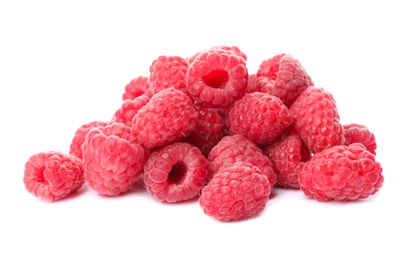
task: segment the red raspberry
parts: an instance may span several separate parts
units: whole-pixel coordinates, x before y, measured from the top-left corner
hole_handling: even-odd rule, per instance
[[[112,123],[104,127],[100,127],[93,129],[88,133],[85,141],[82,146],[83,156],[84,176],[91,188],[98,192],[102,196],[116,196],[128,191],[131,187],[133,183],[135,183],[142,172],[144,166],[145,154],[144,150],[140,145],[131,143],[130,128],[122,123]]]
[[[211,48],[211,49],[199,53],[189,66],[186,76],[186,86],[191,96],[197,101],[219,107],[222,106],[227,106],[236,100],[241,98],[247,86],[248,74],[245,60],[234,52],[229,50]]]
[[[195,109],[191,99],[184,93],[174,88],[170,88],[161,91],[154,95],[146,105],[141,108],[137,114],[133,117],[132,124],[132,136],[134,137],[134,141],[148,148],[160,147],[173,142],[178,141],[188,136],[195,128],[198,117],[198,113]]]
[[[299,61],[289,54],[279,54],[268,60],[264,60],[261,64],[257,73],[256,87],[255,91],[265,92],[280,98],[287,107],[290,107],[299,95],[307,88],[313,84],[311,78],[307,73]]]
[[[128,126],[131,126],[133,117],[137,114],[140,109],[149,102],[150,98],[146,95],[144,94],[132,100],[128,99],[124,101],[123,102],[120,108],[116,111],[111,120],[111,122],[116,122],[123,123]]]
[[[272,143],[292,124],[292,118],[288,109],[279,98],[266,93],[256,92],[246,94],[243,98],[235,102],[228,113],[227,122],[230,135],[240,134],[248,138],[256,144],[262,146]]]
[[[149,78],[146,76],[138,76],[130,81],[125,87],[125,92],[123,93],[122,100],[124,101],[129,99],[132,100],[146,93],[147,93],[149,86]]]
[[[165,146],[159,150],[153,152],[150,156],[144,168],[143,180],[149,193],[155,198],[160,201],[171,203],[192,199],[199,194],[205,183],[207,172],[208,162],[206,158],[202,155],[200,150],[196,147],[187,143],[177,142],[172,144]]]
[[[343,125],[344,131],[345,140],[345,144],[348,145],[354,143],[362,143],[366,148],[369,151],[373,154],[376,155],[377,144],[375,139],[375,135],[365,126],[360,124],[356,124],[354,123],[352,124],[347,124]]]
[[[199,201],[200,205],[204,211],[204,213],[221,221],[235,221],[248,219],[254,217],[264,209],[268,201],[271,190],[271,186],[266,176],[262,174],[259,168],[249,163],[243,162],[237,162],[223,169],[207,184],[202,191]]]
[[[184,141],[194,145],[199,148],[204,156],[208,156],[211,149],[222,139],[225,134],[225,117],[224,113],[220,110],[215,108],[204,108],[200,106],[194,106],[199,113],[199,117],[195,128],[189,136]]]
[[[264,148],[264,152],[270,159],[272,163],[273,168],[277,176],[277,183],[283,187],[294,188],[299,188],[298,178],[298,174],[301,170],[305,162],[312,158],[310,153],[299,136],[294,134],[290,134],[287,136],[283,135],[282,137],[274,143]]]
[[[275,184],[277,180],[276,174],[273,170],[271,162],[267,156],[263,154],[262,150],[256,145],[248,139],[240,135],[234,135],[232,136],[227,136],[223,137],[217,145],[213,147],[208,156],[208,159],[210,163],[209,168],[209,179],[212,179],[216,173],[231,165],[236,162],[241,161],[250,163],[258,167],[263,175],[266,175],[271,185]]]
[[[31,156],[25,165],[25,168],[23,181],[28,192],[39,198],[49,202],[57,201],[75,192],[82,187],[84,183],[82,162],[77,158],[61,152],[50,151],[48,152],[42,152]]]
[[[100,121],[93,121],[79,127],[76,131],[70,145],[70,149],[69,154],[74,156],[80,159],[82,159],[82,145],[85,140],[87,133],[94,128],[104,126],[108,124],[108,122]]]
[[[246,62],[247,60],[247,55],[243,52],[236,46],[215,46],[210,48],[211,49],[219,49],[223,50],[232,51],[239,56],[241,56]],[[188,64],[192,63],[197,56],[203,52],[204,51],[201,51],[192,56],[187,59]]]
[[[293,126],[295,131],[302,139],[311,153],[316,153],[333,146],[344,144],[344,131],[343,127],[340,123],[340,119],[335,101],[331,93],[319,87],[309,87],[298,97],[291,107],[290,111],[294,119],[294,123]]]
[[[298,175],[300,187],[305,195],[316,199],[320,201],[336,200],[337,201],[345,201],[363,199],[376,193],[381,187],[384,180],[380,163],[375,160],[375,156],[371,153],[360,143],[355,143],[347,146],[344,145],[328,148],[319,153],[315,154],[310,161],[306,162],[302,170]]]
[[[153,61],[150,67],[150,84],[149,89],[150,95],[154,95],[162,90],[172,87],[179,90],[183,91],[187,94],[185,79],[186,74],[188,65],[186,60],[178,56],[160,56]]]

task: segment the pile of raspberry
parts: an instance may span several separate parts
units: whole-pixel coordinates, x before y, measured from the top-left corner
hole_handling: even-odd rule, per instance
[[[378,192],[384,181],[381,164],[376,159],[376,142],[374,134],[364,125],[359,123],[341,124],[334,96],[327,90],[315,85],[300,62],[289,54],[283,53],[264,60],[260,65],[257,72],[252,74],[247,71],[247,55],[236,46],[216,46],[197,53],[190,57],[160,56],[149,65],[149,74],[135,77],[124,88],[121,105],[115,111],[110,121],[92,121],[78,127],[72,139],[69,153],[54,151],[42,152],[31,156],[26,163],[23,181],[27,190],[35,196],[49,202],[58,201],[79,190],[85,183],[102,197],[115,197],[127,192],[139,181],[151,197],[163,203],[177,203],[188,200],[196,200],[205,214],[221,221],[239,221],[257,216],[264,210],[274,188],[299,189],[306,196],[319,201],[352,201],[366,198]]]

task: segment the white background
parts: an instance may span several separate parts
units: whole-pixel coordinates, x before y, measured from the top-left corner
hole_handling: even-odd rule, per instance
[[[396,1],[230,1],[169,1],[65,1],[61,4],[54,1],[0,1],[0,164],[1,168],[0,191],[0,259],[246,259],[390,259],[399,259],[399,171],[398,104],[400,44],[398,37],[400,21]],[[196,201],[170,205],[157,202],[139,185],[125,195],[114,198],[100,197],[86,185],[75,195],[55,203],[43,202],[27,192],[22,181],[25,161],[35,153],[51,150],[67,152],[74,133],[80,125],[96,120],[108,120],[120,106],[125,85],[134,77],[147,74],[151,62],[160,55],[174,55],[186,57],[216,45],[236,45],[247,54],[249,73],[255,73],[261,61],[284,51],[299,59],[317,86],[327,89],[335,96],[342,123],[362,123],[374,132],[378,143],[377,160],[382,164],[385,181],[381,191],[363,201],[343,203],[332,202],[324,203],[306,198],[300,191],[277,189],[261,215],[245,222],[221,223],[205,215]]]

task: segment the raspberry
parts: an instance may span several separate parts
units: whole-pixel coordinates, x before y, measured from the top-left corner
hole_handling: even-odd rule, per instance
[[[131,143],[130,128],[122,123],[112,123],[104,127],[100,127],[93,129],[88,133],[85,141],[82,146],[84,172],[84,176],[91,188],[98,192],[101,196],[117,196],[127,191],[131,188],[132,184],[136,182],[142,172],[144,166],[145,154],[144,150],[140,145]]]
[[[87,133],[94,128],[104,126],[108,124],[108,122],[102,121],[92,121],[81,126],[77,129],[70,145],[70,149],[69,154],[74,156],[80,159],[82,159],[82,145],[85,140]]]
[[[319,87],[309,87],[301,94],[291,106],[290,111],[294,119],[293,127],[295,131],[302,139],[311,153],[316,153],[333,146],[344,144],[344,131],[343,127],[340,123],[340,119],[335,101],[331,93]]]
[[[300,62],[289,54],[279,54],[268,60],[264,60],[261,64],[257,73],[256,86],[255,91],[265,92],[280,98],[287,107],[290,107],[299,95],[307,88],[313,84],[310,76],[306,72]]]
[[[133,118],[144,105],[148,103],[150,99],[147,95],[144,94],[132,100],[128,99],[124,101],[123,102],[120,108],[116,111],[111,120],[111,122],[116,122],[123,123],[128,126],[132,126],[132,120]]]
[[[354,143],[362,143],[366,148],[369,151],[373,154],[376,155],[377,144],[375,139],[375,135],[365,126],[360,124],[351,123],[353,124],[347,124],[343,125],[344,131],[345,140],[345,144],[348,145]]]
[[[223,50],[232,51],[236,54],[241,57],[246,61],[247,61],[247,55],[243,52],[236,46],[216,46],[209,48],[214,50],[216,49],[220,49]],[[192,56],[187,59],[188,64],[192,63],[196,57],[204,51],[205,50],[201,51]]]
[[[371,153],[360,143],[355,143],[347,146],[343,145],[328,148],[319,153],[315,154],[310,161],[306,162],[302,170],[298,175],[300,187],[306,196],[312,197],[319,201],[326,201],[331,200],[342,201],[346,201],[362,199],[374,194],[381,188],[384,180],[380,163],[375,160],[375,156]]]
[[[241,98],[247,86],[248,74],[245,60],[234,52],[229,50],[211,48],[198,54],[194,60],[189,65],[186,76],[186,85],[189,92],[195,101],[197,101],[219,107],[222,106],[227,106],[236,100]]]
[[[248,219],[254,217],[264,209],[268,201],[271,190],[271,186],[266,176],[262,174],[259,168],[250,163],[242,162],[237,162],[223,169],[207,184],[202,191],[199,201],[200,205],[204,211],[204,213],[221,221],[235,221]]]
[[[298,178],[298,174],[301,170],[305,162],[312,158],[310,153],[299,136],[294,134],[290,134],[287,136],[283,136],[278,140],[274,143],[264,148],[264,152],[270,159],[272,163],[273,168],[277,176],[277,183],[283,187],[294,188],[299,188]]]
[[[245,93],[248,93],[257,92],[256,88],[256,84],[257,76],[256,74],[250,74],[248,78],[248,81]]]
[[[143,180],[148,191],[153,197],[160,201],[172,203],[191,199],[198,195],[200,191],[204,186],[207,175],[208,160],[202,155],[200,150],[196,147],[187,143],[177,142],[172,144],[165,146],[159,150],[153,152],[150,156],[144,168]]]
[[[129,99],[132,100],[146,93],[147,93],[149,86],[149,78],[146,76],[138,76],[130,81],[125,87],[125,92],[123,93],[122,100],[124,101]]]
[[[173,142],[178,141],[188,136],[195,128],[198,117],[198,112],[196,111],[192,102],[188,96],[182,92],[173,88],[168,88],[155,94],[146,105],[141,108],[137,114],[133,117],[132,124],[132,135],[135,139],[132,141],[139,143],[145,147],[149,148],[160,147]]]
[[[160,56],[153,61],[150,67],[150,84],[149,89],[150,95],[154,95],[162,90],[172,87],[179,90],[186,92],[187,95],[188,93],[186,89],[185,77],[187,70],[188,65],[186,60],[178,56]]]
[[[235,102],[228,113],[227,122],[230,135],[240,134],[248,138],[256,144],[262,146],[272,143],[292,124],[292,118],[288,109],[279,98],[266,93],[256,92],[246,94],[243,98]]]
[[[272,164],[268,157],[264,155],[261,149],[248,139],[240,135],[236,135],[230,136],[229,135],[222,138],[220,142],[215,146],[213,147],[208,156],[209,164],[209,179],[214,178],[215,174],[220,171],[236,162],[241,161],[250,163],[258,167],[263,175],[266,175],[269,181],[272,186],[276,183],[277,178],[275,172],[273,171]]]
[[[204,156],[208,156],[208,154],[213,147],[222,139],[225,134],[225,118],[224,114],[221,110],[213,108],[204,108],[200,106],[194,106],[199,113],[199,117],[194,130],[192,132],[185,140],[185,141],[194,145],[199,148]]]
[[[43,152],[31,156],[25,165],[25,168],[23,180],[27,191],[39,198],[49,202],[57,201],[64,198],[80,189],[84,183],[82,162],[78,158],[61,152],[53,151]]]

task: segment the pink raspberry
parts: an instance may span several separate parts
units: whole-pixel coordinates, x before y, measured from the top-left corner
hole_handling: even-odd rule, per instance
[[[216,50],[214,49],[219,49],[223,50],[232,51],[236,54],[241,57],[246,61],[247,61],[247,55],[236,46],[215,46],[210,48],[211,49]],[[201,51],[192,56],[187,59],[188,64],[192,63],[196,57],[204,51],[205,50]],[[205,51],[207,51],[206,49]]]
[[[132,139],[129,127],[121,123],[112,123],[104,127],[100,127],[93,129],[88,133],[85,141],[82,146],[83,156],[84,176],[91,188],[103,196],[117,196],[127,191],[131,188],[132,184],[136,182],[142,172],[145,161],[145,154],[144,150],[140,145],[131,143],[130,140]]]
[[[209,174],[208,178],[211,179],[220,171],[236,162],[241,161],[250,163],[258,167],[263,175],[266,175],[269,181],[272,186],[276,183],[277,179],[276,175],[272,167],[272,164],[268,157],[264,154],[260,148],[248,139],[243,136],[239,135],[235,135],[231,136],[229,135],[224,137],[223,137],[217,145],[213,147],[208,156],[209,164]]]
[[[153,61],[150,67],[150,84],[149,89],[150,95],[154,95],[162,90],[173,87],[186,93],[187,94],[185,79],[186,74],[188,65],[186,60],[178,56],[160,56]]]
[[[284,135],[272,144],[264,148],[264,152],[270,159],[272,163],[273,169],[277,176],[277,183],[283,187],[294,188],[299,188],[298,178],[298,174],[301,170],[303,166],[306,161],[310,160],[311,156],[310,152],[308,150],[299,136],[295,134],[289,134],[288,136]]]
[[[271,190],[271,186],[266,175],[261,173],[260,169],[250,163],[242,162],[237,162],[223,169],[207,184],[202,191],[199,201],[200,205],[204,211],[204,213],[221,221],[236,221],[248,219],[256,216],[264,209],[268,201]]]
[[[366,198],[376,193],[382,186],[384,179],[380,163],[375,160],[375,156],[366,149],[365,146],[359,143],[355,143],[347,146],[343,145],[328,148],[319,153],[315,154],[310,161],[306,162],[302,170],[298,175],[300,187],[306,196],[312,197],[319,201],[326,201],[330,200],[343,201],[357,200]]]
[[[287,107],[290,107],[295,100],[304,90],[313,84],[311,78],[307,73],[299,61],[289,54],[279,54],[268,60],[264,60],[261,64],[257,73],[256,86],[255,91],[265,92],[280,98]]]
[[[131,126],[133,117],[137,114],[140,109],[149,102],[150,98],[146,95],[144,94],[140,96],[133,99],[128,99],[124,101],[123,102],[120,108],[116,111],[111,120],[111,122],[116,122],[123,123],[128,126]]]
[[[213,147],[222,139],[226,132],[225,116],[223,112],[219,109],[213,108],[206,108],[199,106],[194,106],[199,113],[199,117],[194,130],[192,132],[185,140],[185,141],[194,145],[199,148],[204,156],[208,156],[208,154]]]
[[[362,143],[366,148],[369,151],[373,154],[376,155],[377,144],[375,139],[375,135],[365,126],[360,124],[351,123],[353,124],[347,124],[343,125],[344,131],[345,140],[345,144],[348,145],[354,143]]]
[[[198,114],[190,98],[182,92],[173,88],[168,88],[155,94],[146,105],[142,107],[132,120],[132,134],[134,141],[148,148],[160,147],[173,142],[178,141],[186,137],[194,130],[198,118]]]
[[[199,194],[205,183],[207,175],[208,160],[202,155],[200,150],[196,147],[187,143],[180,142],[176,142],[155,151],[151,154],[144,168],[143,180],[148,191],[153,197],[160,201],[171,203],[192,199]]]
[[[288,109],[279,98],[266,93],[256,92],[246,94],[242,99],[235,102],[228,113],[227,120],[228,129],[231,135],[240,134],[246,137],[258,145],[262,146],[273,143],[292,123],[292,117]]]
[[[23,178],[26,190],[35,196],[45,201],[52,202],[62,199],[80,189],[84,183],[82,162],[78,158],[61,152],[53,151],[43,152],[31,156],[25,165],[24,177]]]
[[[301,94],[291,106],[290,111],[294,119],[293,127],[295,131],[302,139],[311,153],[316,153],[333,146],[344,144],[345,139],[343,126],[340,123],[340,119],[335,101],[331,93],[319,87],[309,87]]]
[[[124,101],[129,99],[132,100],[146,93],[147,93],[149,86],[149,78],[146,76],[138,76],[130,81],[125,87],[125,92],[123,93],[122,100]]]
[[[94,128],[98,127],[102,127],[108,124],[108,122],[102,121],[92,121],[81,126],[77,129],[70,145],[70,149],[69,154],[74,156],[80,159],[82,159],[82,144],[84,143],[87,133]]]
[[[190,64],[186,76],[186,85],[189,92],[195,101],[212,105],[218,107],[231,105],[230,104],[234,101],[241,98],[247,86],[248,74],[245,60],[240,56],[231,50],[217,49],[212,48],[198,54]]]

